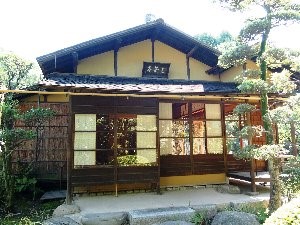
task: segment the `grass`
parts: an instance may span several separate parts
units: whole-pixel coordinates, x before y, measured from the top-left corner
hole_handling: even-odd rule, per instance
[[[43,221],[49,218],[52,214],[55,208],[63,203],[63,200],[53,200],[45,202],[33,201],[25,197],[19,196],[15,205],[12,211],[9,213],[4,212],[0,210],[0,225],[40,225],[42,221]]]

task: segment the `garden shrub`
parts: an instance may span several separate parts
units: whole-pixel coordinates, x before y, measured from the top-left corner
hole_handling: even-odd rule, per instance
[[[293,225],[300,224],[300,198],[296,198],[294,199],[288,203],[282,206],[277,210],[273,213],[272,213],[270,217],[266,219],[264,225]]]

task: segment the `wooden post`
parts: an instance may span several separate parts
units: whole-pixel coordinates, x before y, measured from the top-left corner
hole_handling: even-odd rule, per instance
[[[152,48],[152,61],[154,64],[155,60],[155,39],[153,38],[151,38]]]
[[[68,133],[67,152],[67,185],[66,204],[68,205],[72,204],[72,180],[71,182],[72,177],[73,159],[73,147],[72,149],[73,143],[73,130],[74,120],[72,110],[72,98],[73,97],[69,96],[69,107],[68,126]]]
[[[73,52],[72,54],[73,62],[73,73],[77,73],[78,59],[78,53],[77,52]]]
[[[190,79],[190,64],[189,59],[192,55],[192,54],[200,47],[196,45],[196,46],[193,47],[186,55],[186,59],[187,73],[187,77],[189,81]]]
[[[194,172],[194,165],[193,148],[193,129],[190,129],[193,127],[192,110],[192,103],[190,102],[188,102],[188,117],[189,133],[189,139],[190,155],[191,169],[191,173],[193,176]]]
[[[225,113],[225,105],[222,99],[221,100],[221,105],[220,103],[221,109],[221,119],[222,135],[223,139],[222,141],[223,145],[223,149],[224,165],[224,171],[227,177],[228,173],[227,157],[227,153],[226,138],[226,130]]]
[[[113,122],[114,140],[113,148],[114,154],[114,175],[115,191],[115,195],[117,198],[118,194],[118,170],[117,153],[117,112],[116,108],[117,106],[117,102],[118,100],[116,96],[115,98],[113,98],[114,103],[114,107],[113,112],[114,110]]]
[[[118,72],[118,50],[120,49],[116,48],[114,50],[114,75],[117,76]]]
[[[190,57],[186,56],[186,60],[187,74],[187,79],[190,80],[190,67],[189,58]]]
[[[121,38],[117,38],[115,42],[114,51],[114,75],[117,76],[118,74],[118,52],[122,42],[122,39]]]
[[[160,194],[160,143],[159,126],[159,100],[157,100],[157,105],[156,122],[157,129],[156,134],[156,155],[157,159],[158,175],[157,185],[156,188],[157,194]]]

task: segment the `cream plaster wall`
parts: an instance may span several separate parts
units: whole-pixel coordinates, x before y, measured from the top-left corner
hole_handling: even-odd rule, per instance
[[[109,51],[104,53],[80,60],[77,67],[77,73],[80,74],[90,74],[109,75],[113,76],[114,74],[114,53],[113,51]]]
[[[120,48],[118,52],[118,76],[142,77],[142,72],[143,62],[152,62],[152,44],[150,39]],[[155,47],[155,62],[171,63],[169,75],[169,79],[187,79],[186,55],[183,53],[159,41],[155,41],[154,49]],[[77,69],[78,74],[86,74],[105,75],[114,76],[114,54],[112,50],[104,53],[81,60],[79,62]],[[196,80],[202,80],[215,81],[219,80],[219,76],[208,75],[205,71],[211,68],[197,60],[190,58],[190,69],[191,79]]]

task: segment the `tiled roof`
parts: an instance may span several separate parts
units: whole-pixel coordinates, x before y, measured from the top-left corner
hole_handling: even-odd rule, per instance
[[[44,80],[40,82],[40,86],[47,88],[62,88],[67,89],[71,88],[86,89],[86,91],[91,91],[107,93],[126,93],[147,94],[151,94],[155,93],[159,94],[192,94],[215,93],[237,93],[236,84],[232,83],[201,81],[178,80],[147,78],[134,78],[118,76],[90,75],[81,75],[71,74],[53,73],[45,76]]]

